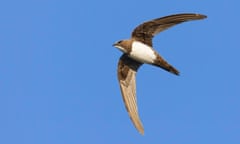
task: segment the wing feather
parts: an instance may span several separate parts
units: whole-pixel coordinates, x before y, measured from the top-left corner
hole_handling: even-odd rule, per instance
[[[132,121],[137,130],[142,134],[144,133],[144,129],[139,116],[138,112],[136,94],[136,74],[137,70],[142,64],[130,58],[125,54],[123,54],[119,61],[118,66],[118,77],[122,95],[125,106]]]
[[[142,42],[149,45],[150,46],[152,46],[152,38],[157,34],[162,31],[167,29],[177,24],[179,24],[183,22],[194,20],[197,20],[206,18],[206,16],[204,15],[198,14],[185,13],[181,14],[176,14],[163,17],[151,20],[152,21],[148,21],[141,24],[134,29],[132,33],[132,38],[134,39]]]

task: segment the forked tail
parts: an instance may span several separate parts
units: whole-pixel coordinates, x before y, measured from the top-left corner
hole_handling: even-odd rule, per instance
[[[153,65],[154,65],[163,69],[167,71],[176,75],[179,75],[179,71],[175,68],[169,64],[162,58],[158,55],[157,54],[157,59],[155,60]]]

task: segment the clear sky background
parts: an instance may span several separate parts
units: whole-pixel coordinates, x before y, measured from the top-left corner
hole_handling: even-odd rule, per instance
[[[236,0],[201,1],[157,0],[140,1],[136,0],[107,1],[93,0],[71,0],[67,1],[51,0],[9,0],[0,2],[0,138],[0,144],[128,144],[132,143],[143,144],[240,144],[240,138],[240,41],[240,8],[240,1]],[[122,53],[111,45],[121,39],[129,38],[132,30],[139,24],[145,21],[172,14],[185,12],[206,14],[208,19],[183,23],[159,34],[154,40],[154,47],[164,58],[181,72],[181,76],[175,76],[160,69],[152,66],[146,65],[140,68],[137,77],[137,91],[139,110],[145,129],[145,136],[140,135],[133,126],[124,107],[116,75],[117,63]]]

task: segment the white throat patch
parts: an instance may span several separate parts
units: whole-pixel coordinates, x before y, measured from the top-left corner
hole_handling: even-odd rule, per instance
[[[124,53],[126,53],[126,51],[123,47],[119,46],[114,46]]]
[[[156,55],[154,53],[153,49],[149,46],[143,43],[138,41],[134,41],[132,44],[132,48],[131,50],[130,57],[134,59],[143,63],[147,63],[151,64],[154,63],[155,58],[156,60]]]

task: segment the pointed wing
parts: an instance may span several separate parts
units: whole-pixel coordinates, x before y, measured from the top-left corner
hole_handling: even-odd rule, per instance
[[[120,86],[123,99],[125,106],[132,121],[137,130],[142,134],[144,133],[144,130],[140,119],[138,113],[137,103],[136,94],[136,82],[135,77],[137,70],[142,64],[130,58],[125,54],[123,54],[120,59],[118,65],[118,78]]]
[[[143,23],[137,27],[136,27],[132,33],[132,38],[134,39],[142,42],[149,45],[150,46],[152,46],[152,38],[157,34],[162,31],[167,29],[177,24],[181,24],[180,23],[192,20],[197,20],[206,18],[206,16],[205,15],[197,14],[191,14],[185,13],[187,14],[178,14],[167,16],[160,18],[155,19]]]

